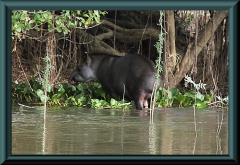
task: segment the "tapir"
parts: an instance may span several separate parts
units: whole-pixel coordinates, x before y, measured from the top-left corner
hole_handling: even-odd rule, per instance
[[[72,84],[72,81],[79,82],[86,82],[96,80],[100,82],[104,90],[113,98],[117,99],[117,96],[124,96],[130,100],[134,101],[136,109],[140,110],[148,108],[148,101],[152,94],[154,84],[156,80],[155,76],[156,70],[154,63],[151,60],[144,56],[139,54],[130,54],[123,56],[110,55],[108,54],[94,53],[88,55],[84,61],[72,72],[69,78],[69,83]],[[158,85],[157,90],[160,86],[160,78],[156,81],[158,81]]]

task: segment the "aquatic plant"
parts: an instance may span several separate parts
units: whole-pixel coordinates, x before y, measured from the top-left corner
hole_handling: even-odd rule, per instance
[[[77,84],[69,86],[66,82],[57,86],[53,87],[51,91],[47,91],[48,100],[46,104],[49,106],[76,106],[80,107],[101,108],[122,109],[120,108],[129,109],[134,105],[130,101],[125,98],[124,100],[120,97],[116,100],[112,98],[107,94],[105,92],[100,83],[95,83],[87,84],[85,83]],[[202,88],[204,85],[200,83],[199,84],[195,84],[196,89],[189,90],[182,92],[177,88],[173,88],[169,90],[161,87],[156,93],[155,104],[156,107],[170,107],[177,106],[182,107],[195,106],[199,109],[215,106],[219,107],[228,106],[228,97],[223,98],[219,96],[214,95],[212,91],[208,94],[203,94],[196,90]],[[31,77],[30,83],[20,82],[12,84],[12,102],[15,103],[41,104],[43,104],[41,97],[44,93],[43,92],[43,84],[39,82],[35,79]],[[186,78],[187,82],[194,83],[187,76]],[[41,93],[38,91],[42,91]]]

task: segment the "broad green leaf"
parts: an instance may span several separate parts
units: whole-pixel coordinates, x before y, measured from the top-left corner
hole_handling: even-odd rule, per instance
[[[45,105],[45,102],[46,104],[49,98],[47,96],[43,95],[40,97],[40,98],[43,104],[44,103]]]
[[[206,94],[204,97],[204,102],[208,104],[209,103],[211,103],[211,98],[209,94]]]
[[[97,94],[104,98],[105,98],[105,90],[102,88],[98,88],[97,90]]]
[[[178,100],[180,104],[181,106],[184,101],[185,101],[186,97],[180,93],[175,97],[176,99],[177,100]]]
[[[193,98],[190,97],[186,97],[182,105],[185,107],[190,106],[192,102]]]
[[[178,95],[179,91],[179,89],[175,88],[170,89],[171,92],[173,97],[177,95]]]
[[[60,27],[56,27],[56,29],[60,34],[62,32],[62,28]]]
[[[76,91],[76,87],[75,86],[71,86],[71,91]]]
[[[206,104],[206,102],[202,102],[202,103],[197,104],[197,108],[199,109],[203,109],[207,107]]]
[[[185,96],[192,97],[190,98],[195,98],[195,95],[189,92],[187,92],[183,95]]]
[[[82,15],[85,17],[89,17],[89,15],[87,14]]]
[[[38,89],[37,92],[36,92],[39,97],[40,97],[45,94],[44,93],[41,89],[40,89]]]
[[[110,103],[112,107],[114,105],[116,104],[116,100],[112,98],[111,99]]]
[[[63,93],[65,92],[65,90],[62,84],[60,84],[60,86],[58,90],[58,92]]]
[[[16,31],[20,33],[22,31],[21,27],[18,27],[17,29],[16,27]]]

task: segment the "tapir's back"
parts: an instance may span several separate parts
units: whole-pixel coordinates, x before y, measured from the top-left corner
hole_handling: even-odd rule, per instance
[[[121,94],[125,91],[125,93],[129,98],[133,98],[133,95],[138,95],[140,90],[148,92],[152,91],[155,79],[155,67],[153,62],[144,56],[136,54],[130,54],[132,55],[127,55],[123,57],[119,58],[113,60],[109,69],[109,82],[113,88],[116,93],[120,95]]]

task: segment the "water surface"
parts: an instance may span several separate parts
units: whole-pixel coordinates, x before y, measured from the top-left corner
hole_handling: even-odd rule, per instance
[[[63,107],[47,108],[44,121],[44,111],[42,107],[29,108],[17,105],[13,105],[12,110],[12,155],[39,154],[43,154],[84,155],[113,155],[136,155],[142,154],[147,155],[182,155],[186,154],[195,155],[222,155],[228,154],[228,111],[224,109],[215,109],[195,110],[195,114],[193,108],[177,108],[155,109],[153,119],[151,122],[149,113],[135,110],[91,109],[86,109],[75,107]]]

